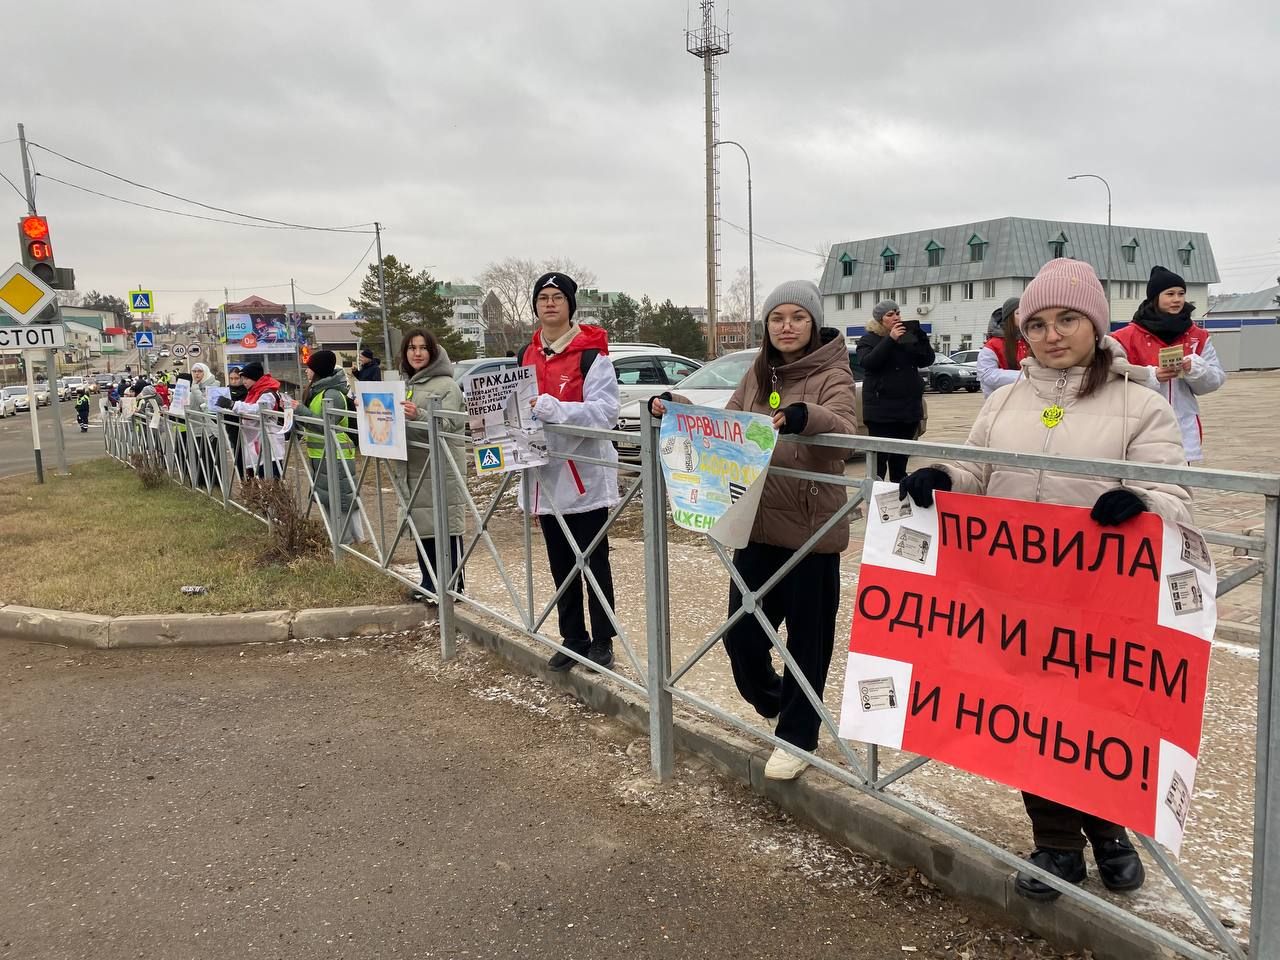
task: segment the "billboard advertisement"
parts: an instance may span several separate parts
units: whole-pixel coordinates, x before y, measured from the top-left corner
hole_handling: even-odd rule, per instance
[[[294,353],[297,349],[296,329],[285,314],[226,314],[225,333],[228,352],[261,354]]]

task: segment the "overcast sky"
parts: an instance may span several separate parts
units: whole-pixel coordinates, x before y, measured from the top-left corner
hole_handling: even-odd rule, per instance
[[[30,139],[105,170],[209,204],[270,218],[323,225],[384,222],[384,249],[442,279],[469,281],[490,262],[507,257],[568,257],[597,273],[600,287],[696,305],[705,302],[701,63],[685,51],[684,28],[698,7],[683,0],[592,0],[384,3],[323,0],[194,4],[133,0],[129,4],[71,1],[49,13],[27,4],[5,26],[33,55],[6,56],[0,66],[8,140],[23,121]],[[1214,247],[1225,293],[1270,287],[1280,272],[1280,67],[1280,21],[1271,2],[866,3],[849,0],[721,0],[716,11],[732,32],[732,51],[720,64],[721,137],[741,141],[752,154],[757,232],[801,251],[757,239],[757,283],[766,290],[783,279],[817,276],[817,244],[1010,215],[1105,222],[1105,191],[1097,181],[1066,182],[1072,172],[1102,173],[1113,186],[1115,224],[1206,231]],[[75,267],[79,286],[122,294],[138,282],[156,289],[159,310],[185,320],[197,296],[220,302],[222,287],[287,300],[290,276],[299,282],[298,298],[342,310],[358,285],[370,236],[253,229],[187,219],[121,205],[44,180],[37,188],[60,265]],[[39,172],[120,197],[217,216],[135,188],[34,150]],[[722,216],[746,225],[745,175],[740,153],[722,157]],[[723,230],[724,285],[746,261],[746,238],[727,224]],[[0,171],[21,185],[17,143],[0,144]],[[24,212],[19,196],[0,182],[14,218]]]

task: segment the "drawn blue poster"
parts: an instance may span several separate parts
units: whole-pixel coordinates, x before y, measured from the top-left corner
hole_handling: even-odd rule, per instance
[[[705,533],[730,548],[746,547],[763,488],[763,478],[778,438],[770,416],[667,402],[659,438],[659,450],[674,522],[684,529]]]

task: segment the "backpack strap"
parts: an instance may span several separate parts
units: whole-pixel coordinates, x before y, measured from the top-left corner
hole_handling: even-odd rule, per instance
[[[582,351],[580,355],[580,371],[583,378],[584,382],[588,373],[596,358],[600,355],[601,351],[595,348],[589,348]]]

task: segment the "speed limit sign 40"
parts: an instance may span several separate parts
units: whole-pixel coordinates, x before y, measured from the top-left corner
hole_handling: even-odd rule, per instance
[[[191,342],[186,348],[186,353],[191,357],[197,357],[201,355],[202,349],[199,342]]]
[[[188,351],[186,346],[180,343],[177,343],[172,346],[171,351],[173,357],[179,359],[180,359],[186,356]]]

